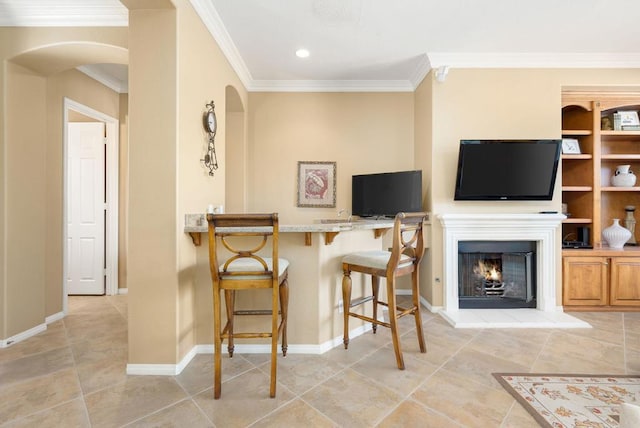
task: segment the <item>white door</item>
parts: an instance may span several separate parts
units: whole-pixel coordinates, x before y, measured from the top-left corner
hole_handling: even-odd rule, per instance
[[[105,130],[104,123],[68,123],[68,172],[67,183],[68,187],[67,261],[67,294],[105,294],[105,147]]]

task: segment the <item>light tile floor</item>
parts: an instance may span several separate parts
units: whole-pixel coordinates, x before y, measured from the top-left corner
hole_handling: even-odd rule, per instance
[[[212,399],[212,355],[197,355],[179,376],[125,376],[127,353],[127,296],[107,297],[73,297],[69,299],[69,315],[39,335],[0,351],[0,427],[208,427],[518,427],[536,427],[536,422],[491,376],[492,372],[585,373],[594,374],[640,374],[640,313],[572,313],[577,317],[590,323],[593,329],[454,329],[439,316],[424,311],[424,326],[428,350],[427,354],[419,354],[412,319],[401,320],[406,371],[396,369],[389,331],[381,327],[376,335],[369,333],[353,339],[348,350],[338,347],[322,355],[291,354],[279,360],[277,398],[268,399],[268,356],[246,354],[223,359],[222,399]]]

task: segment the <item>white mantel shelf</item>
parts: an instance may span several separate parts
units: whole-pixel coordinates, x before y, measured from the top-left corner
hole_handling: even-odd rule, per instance
[[[521,213],[507,214],[491,213],[481,214],[442,214],[437,216],[443,228],[444,260],[444,310],[443,317],[450,322],[464,319],[459,308],[458,283],[458,242],[463,241],[536,241],[537,308],[533,310],[548,313],[562,311],[556,304],[556,287],[557,259],[560,246],[557,237],[557,231],[565,217],[563,214]]]

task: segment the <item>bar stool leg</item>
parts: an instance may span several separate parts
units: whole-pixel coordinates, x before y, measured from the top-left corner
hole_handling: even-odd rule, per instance
[[[416,332],[418,336],[419,345],[421,353],[426,353],[426,348],[423,331],[422,324],[420,309],[419,292],[418,288],[419,280],[419,274],[417,268],[412,274],[412,298],[414,309],[414,315],[416,326]]]
[[[278,326],[279,289],[277,291],[274,287],[272,291],[272,307],[271,344],[271,361],[270,384],[270,397],[273,398],[276,396],[276,383],[277,361]]]
[[[221,338],[221,316],[220,291],[214,289],[213,305],[214,309],[214,399],[219,399],[221,394],[221,351],[222,347]],[[217,293],[217,296],[214,294]]]
[[[390,324],[394,349],[398,368],[401,370],[405,369],[402,352],[401,352],[398,329],[397,316],[397,309],[395,291],[395,278],[393,277],[387,279],[387,296]]]
[[[378,307],[379,279],[379,277],[375,275],[372,275],[372,284],[373,306],[373,319],[376,320],[378,319],[377,313]],[[373,322],[372,325],[373,334],[376,334],[377,330],[377,323]]]
[[[235,291],[231,290],[225,290],[225,301],[227,317],[227,323],[225,329],[228,336],[228,349],[229,357],[233,359],[234,347],[234,340],[233,335],[234,321],[235,295]]]
[[[289,297],[289,292],[288,281],[286,278],[279,287],[280,299],[281,327],[282,331],[282,351],[283,357],[286,357],[288,347],[287,336],[288,305]]]
[[[349,318],[351,295],[352,281],[350,275],[350,270],[347,268],[345,268],[342,283],[343,310],[344,328],[343,337],[343,341],[345,349],[348,349],[349,339]]]

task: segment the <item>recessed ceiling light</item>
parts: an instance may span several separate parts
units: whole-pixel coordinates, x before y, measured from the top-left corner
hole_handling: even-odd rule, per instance
[[[309,57],[310,53],[308,50],[303,48],[304,49],[298,49],[296,52],[296,56],[300,58],[305,58]]]

